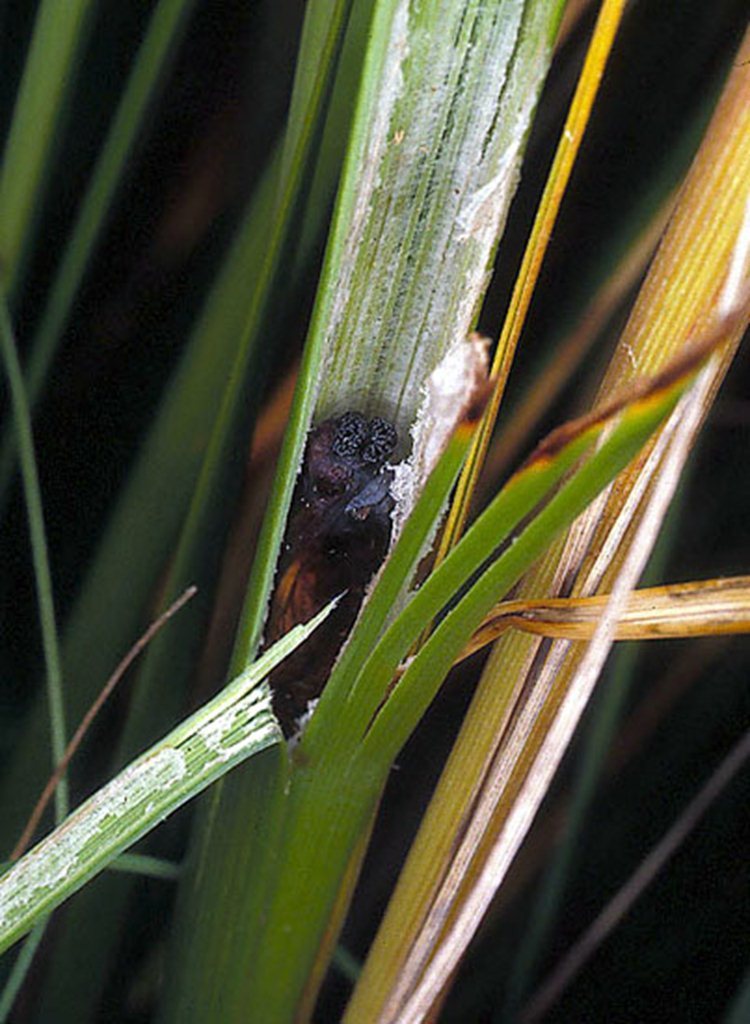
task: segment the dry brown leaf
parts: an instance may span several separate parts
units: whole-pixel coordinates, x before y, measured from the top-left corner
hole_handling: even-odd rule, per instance
[[[615,640],[640,640],[740,634],[750,632],[750,577],[735,577],[653,587],[633,591],[628,597],[615,631]],[[575,640],[590,640],[606,608],[610,594],[600,594],[585,598],[555,598],[515,600],[500,603],[486,619],[463,654],[462,660],[497,639],[510,628],[544,637]]]

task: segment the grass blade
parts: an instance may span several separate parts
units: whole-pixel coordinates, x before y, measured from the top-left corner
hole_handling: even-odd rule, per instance
[[[62,669],[54,606],[54,599],[44,522],[41,494],[33,442],[30,414],[8,308],[4,298],[0,296],[0,346],[11,393],[15,429],[17,433],[39,608],[39,616],[46,670],[46,689],[52,757],[55,764],[60,761],[64,753],[66,741],[65,710],[62,687]],[[66,816],[68,808],[68,793],[66,780],[62,779],[55,793],[55,812],[58,823]]]
[[[312,633],[333,609],[330,605],[304,626],[295,627],[250,668],[230,683],[218,696],[178,726],[75,811],[63,825],[38,844],[0,878],[0,951],[5,950],[32,926],[172,812],[245,759],[280,741],[280,732],[271,711],[269,690],[260,685],[272,669]]]
[[[44,0],[39,7],[14,113],[4,152],[0,181],[0,262],[3,268],[4,292],[13,297],[20,281],[24,261],[40,200],[51,166],[51,155],[64,110],[65,101],[72,82],[94,4],[89,0],[70,0],[62,4],[54,0]]]
[[[516,349],[553,228],[588,121],[610,51],[614,42],[625,5],[623,0],[606,0],[601,6],[586,57],[535,220],[516,282],[493,363],[492,374],[496,381],[495,390],[460,481],[438,553],[438,560],[442,559],[461,533],[465,525],[473,493],[490,441]]]

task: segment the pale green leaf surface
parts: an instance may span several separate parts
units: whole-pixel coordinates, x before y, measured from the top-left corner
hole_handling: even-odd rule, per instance
[[[280,741],[282,736],[271,710],[269,689],[260,685],[272,669],[307,638],[332,610],[331,604],[308,623],[292,630],[202,709],[191,716],[96,793],[0,878],[0,952],[22,936],[42,916],[48,913],[167,816],[243,760]]]
[[[383,0],[374,9],[356,111],[329,244],[285,444],[251,582],[235,667],[251,656],[259,640],[287,513],[310,421],[348,408],[387,416],[399,430],[402,455],[408,448],[408,436],[423,398],[423,385],[448,348],[471,331],[488,282],[488,270],[516,183],[523,145],[546,69],[561,5],[557,0],[533,3],[516,0],[490,5],[442,0],[422,5]]]

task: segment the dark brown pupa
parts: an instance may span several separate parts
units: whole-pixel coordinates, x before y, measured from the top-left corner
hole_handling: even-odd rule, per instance
[[[353,623],[363,599],[365,588],[385,557],[391,537],[393,500],[391,493],[393,473],[386,464],[397,444],[396,430],[388,421],[378,417],[369,419],[354,410],[323,422],[311,431],[302,468],[294,496],[266,634],[266,645],[271,645],[295,625],[310,619],[335,597],[342,595],[337,607],[309,639],[271,674],[274,708],[286,736],[294,734],[296,723],[311,701],[321,693],[340,648]]]

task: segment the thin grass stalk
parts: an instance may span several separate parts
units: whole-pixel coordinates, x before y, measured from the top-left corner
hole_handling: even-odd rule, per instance
[[[577,85],[516,281],[492,365],[492,376],[496,381],[494,392],[456,491],[436,556],[439,563],[463,531],[468,516],[471,499],[485,458],[521,333],[555,222],[588,122],[593,104],[624,10],[624,0],[605,0],[602,4]]]
[[[544,1018],[573,979],[655,879],[668,861],[680,848],[705,815],[750,759],[750,731],[746,731],[667,832],[642,861],[636,870],[559,962],[517,1018],[523,1024],[534,1024]]]
[[[8,307],[4,297],[0,297],[0,345],[12,401],[14,424],[18,439],[26,509],[30,535],[36,588],[39,607],[39,619],[46,670],[46,692],[49,733],[53,766],[62,759],[67,741],[66,720],[62,670],[54,603],[54,595],[44,520],[44,514],[33,440],[30,412]],[[67,781],[64,777],[55,791],[55,817],[59,824],[67,814],[69,805]]]
[[[44,935],[47,921],[43,919],[34,928],[25,941],[9,973],[0,997],[0,1023],[4,1024],[8,1019],[18,995],[27,976],[37,949]]]
[[[631,690],[638,653],[637,644],[620,650],[612,671],[611,685],[602,696],[596,709],[594,720],[589,725],[573,785],[573,790],[560,840],[556,845],[549,865],[540,877],[528,921],[512,964],[506,988],[505,1011],[511,1017],[522,1002],[545,946],[545,942],[560,907],[568,878],[578,852],[577,840],[590,809],[616,728],[619,724]]]
[[[84,739],[90,731],[94,721],[115,690],[132,663],[158,632],[195,594],[197,588],[191,587],[186,590],[165,612],[154,621],[120,662],[77,727],[66,747],[63,756],[57,763],[29,818],[26,826],[11,854],[10,858],[13,862],[23,855],[32,841],[48,803],[58,788],[72,759],[79,749]]]
[[[574,326],[553,343],[554,356],[541,370],[518,404],[510,410],[493,438],[482,467],[479,483],[481,489],[483,480],[495,482],[503,477],[517,460],[524,445],[528,445],[534,429],[574,376],[583,359],[589,354],[618,309],[642,276],[666,225],[675,198],[672,194],[662,204],[607,278],[597,289],[593,297],[578,317]]]
[[[181,869],[180,865],[167,861],[162,858],[154,857],[145,854],[121,853],[109,866],[107,870],[127,874],[133,874],[143,878],[151,878],[169,882],[174,882],[179,878]]]
[[[0,299],[0,345],[12,400],[14,428],[17,435],[39,610],[39,618],[46,669],[46,694],[48,706],[50,744],[53,761],[60,763],[67,740],[61,659],[54,604],[54,596],[44,521],[44,515],[34,447],[30,412],[8,307],[4,295]],[[0,997],[0,1020],[6,1019],[45,931],[46,919],[37,924],[13,966]],[[55,820],[59,826],[68,813],[69,799],[67,779],[63,774],[54,794]]]

